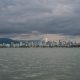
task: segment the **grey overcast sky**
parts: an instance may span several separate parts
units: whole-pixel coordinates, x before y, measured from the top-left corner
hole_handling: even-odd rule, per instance
[[[43,33],[55,34],[72,35],[76,35],[74,36],[80,35],[80,0],[0,0],[0,34],[10,34],[8,35],[12,34],[17,33],[15,34],[21,33],[19,34],[25,33],[29,33],[33,31],[37,31]]]

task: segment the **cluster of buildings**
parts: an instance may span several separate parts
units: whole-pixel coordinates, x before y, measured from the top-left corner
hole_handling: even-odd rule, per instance
[[[71,41],[63,41],[59,40],[58,42],[54,41],[48,41],[47,38],[44,40],[33,40],[21,41],[17,41],[17,43],[12,42],[8,43],[4,43],[0,44],[0,47],[3,48],[3,47],[8,48],[29,48],[33,47],[34,49],[34,47],[39,48],[37,47],[43,48],[47,47],[51,48],[56,47],[80,47],[80,43],[78,43]]]

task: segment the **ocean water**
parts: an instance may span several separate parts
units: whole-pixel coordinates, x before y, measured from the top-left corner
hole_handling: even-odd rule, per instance
[[[80,48],[0,48],[0,80],[80,80]]]

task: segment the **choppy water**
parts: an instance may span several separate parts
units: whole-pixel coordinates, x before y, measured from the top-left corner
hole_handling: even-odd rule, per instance
[[[10,48],[11,49],[7,48],[6,49],[2,48],[4,49],[0,49],[0,80],[80,80],[80,48],[33,48],[27,49],[25,48],[21,49],[23,48],[19,49],[21,48],[17,49],[19,48],[14,49]]]

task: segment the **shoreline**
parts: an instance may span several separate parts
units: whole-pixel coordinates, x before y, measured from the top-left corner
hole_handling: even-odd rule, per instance
[[[80,47],[0,47],[1,48],[80,48]]]

